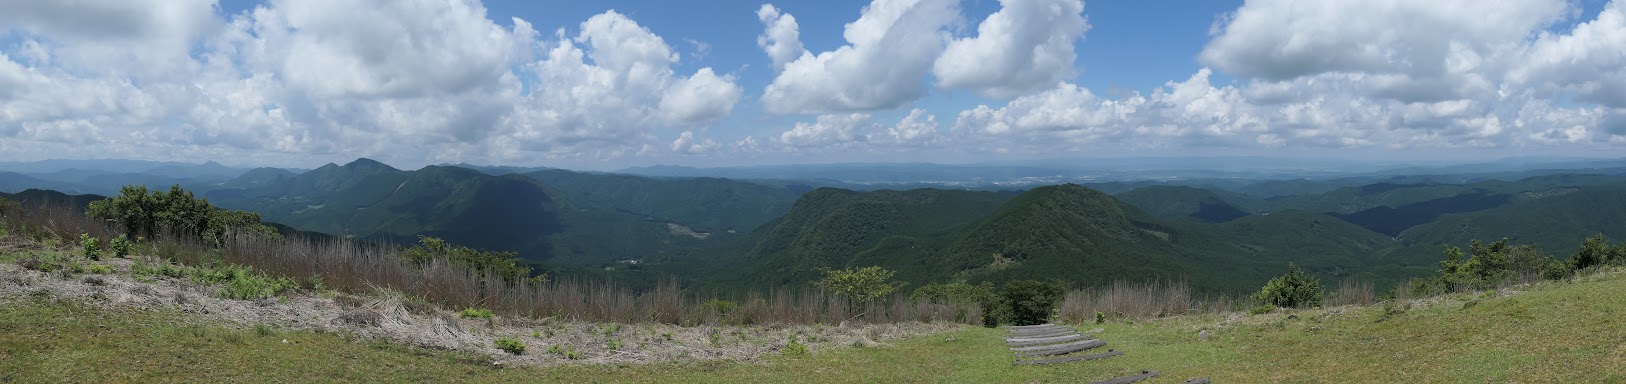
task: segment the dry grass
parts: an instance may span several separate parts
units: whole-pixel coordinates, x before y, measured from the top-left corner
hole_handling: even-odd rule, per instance
[[[1107,286],[1074,290],[1067,293],[1059,308],[1059,316],[1066,322],[1093,322],[1098,312],[1112,318],[1153,318],[1196,313],[1220,313],[1236,310],[1236,301],[1224,296],[1216,296],[1204,299],[1194,298],[1187,283],[1178,281],[1153,281],[1137,283],[1119,281]]]
[[[179,236],[164,236],[144,242],[146,251],[168,261],[197,266],[224,264],[241,265],[296,280],[306,289],[325,289],[364,295],[384,290],[400,292],[422,301],[450,308],[484,308],[508,316],[622,323],[715,324],[817,324],[960,321],[975,321],[977,310],[928,302],[911,302],[901,293],[854,309],[842,298],[813,289],[748,292],[737,302],[722,302],[716,297],[686,291],[673,279],[639,292],[604,280],[565,279],[506,281],[491,269],[473,269],[441,255],[419,265],[401,257],[401,250],[394,246],[363,243],[344,239],[315,240],[296,237],[277,238],[232,234],[216,249]],[[105,239],[119,232],[113,226],[86,218],[83,213],[59,205],[30,207],[0,223],[12,233],[25,233],[35,227],[38,237],[55,238],[62,244],[74,244],[82,232]]]

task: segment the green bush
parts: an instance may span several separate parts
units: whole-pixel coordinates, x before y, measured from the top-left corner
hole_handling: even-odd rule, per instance
[[[1319,306],[1322,302],[1323,290],[1320,282],[1290,262],[1288,274],[1274,278],[1251,297],[1256,304],[1298,308]]]
[[[1062,283],[1053,281],[1044,281],[1026,280],[1007,283],[1003,288],[1000,294],[1002,301],[1002,318],[1015,325],[1027,325],[1040,324],[1048,321],[1056,306],[1064,297],[1067,288]]]
[[[119,234],[110,241],[110,247],[117,258],[125,258],[130,255],[133,244],[128,238],[126,234]]]
[[[869,267],[841,269],[837,270],[824,270],[824,277],[815,282],[816,286],[847,298],[854,302],[866,302],[890,294],[904,285],[890,280],[896,272],[876,266]]]
[[[148,190],[145,186],[123,186],[116,197],[90,202],[87,213],[91,218],[113,220],[124,227],[127,235],[152,238],[159,234],[172,234],[217,245],[223,241],[228,230],[267,236],[276,236],[276,231],[260,223],[259,214],[250,212],[225,210],[211,206],[205,199],[197,198],[191,192],[174,185],[167,191]]]
[[[1263,314],[1270,313],[1276,310],[1278,308],[1274,305],[1268,304],[1262,304],[1253,307],[1249,309],[1249,313],[1253,315],[1258,315]]]
[[[998,318],[991,313],[997,306],[999,300],[992,283],[986,282],[979,285],[973,285],[961,282],[942,284],[929,284],[916,289],[910,296],[911,302],[918,302],[924,300],[936,303],[956,306],[955,322],[968,322],[970,307],[975,306],[983,310],[983,324],[989,327],[998,326]]]
[[[526,346],[524,342],[516,338],[511,338],[504,337],[495,339],[495,343],[496,347],[502,350],[515,355],[520,355],[524,353],[526,349]]]
[[[98,239],[88,234],[81,233],[80,242],[83,248],[83,253],[86,258],[95,261],[100,259],[101,248]]]
[[[795,356],[807,355],[809,352],[809,348],[806,344],[800,343],[795,337],[791,337],[787,342],[782,352],[784,355]]]
[[[109,265],[103,264],[90,264],[88,268],[88,272],[94,274],[109,274],[114,272],[113,267]]]
[[[466,308],[460,312],[460,316],[464,318],[476,318],[491,319],[495,315],[488,309],[478,308]]]
[[[477,250],[469,247],[453,245],[439,238],[419,235],[419,244],[403,250],[401,254],[405,258],[420,266],[438,258],[477,271],[483,271],[489,269],[506,282],[513,283],[526,279],[532,271],[530,267],[519,263],[516,252],[498,252]],[[534,279],[540,281],[546,278],[540,276]]]
[[[295,283],[289,279],[278,277],[271,277],[259,274],[239,276],[231,280],[224,285],[223,294],[224,298],[239,300],[255,300],[275,296],[297,287]]]

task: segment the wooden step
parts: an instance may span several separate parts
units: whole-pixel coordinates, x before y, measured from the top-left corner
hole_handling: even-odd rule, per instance
[[[1104,346],[1106,342],[1099,340],[1086,340],[1059,347],[1049,347],[1046,349],[1033,350],[1031,351],[1015,352],[1020,357],[1048,356],[1069,354]]]
[[[1013,362],[1014,365],[1037,365],[1052,364],[1096,360],[1117,356],[1122,354],[1122,352],[1109,350],[1108,352],[1089,355],[1081,355],[1042,359],[1023,360],[1019,359]]]
[[[1061,336],[1049,338],[1023,339],[1017,339],[1020,341],[1007,341],[1008,347],[1025,347],[1048,344],[1052,344],[1082,340],[1093,339],[1093,335],[1081,334],[1073,334],[1071,335]]]

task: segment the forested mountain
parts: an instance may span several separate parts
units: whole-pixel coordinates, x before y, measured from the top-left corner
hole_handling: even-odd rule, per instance
[[[1348,179],[1280,181],[1212,180],[1190,183],[1147,181],[1052,185],[1019,192],[930,189],[853,191],[791,181],[639,176],[539,168],[432,166],[406,171],[363,158],[344,165],[330,164],[302,173],[273,168],[250,169],[231,179],[190,188],[222,208],[256,211],[284,232],[302,230],[380,242],[409,243],[424,235],[483,249],[513,252],[553,273],[589,273],[636,285],[673,275],[687,283],[718,288],[804,286],[825,268],[880,266],[897,272],[896,278],[912,284],[1052,279],[1079,285],[1106,284],[1116,280],[1181,279],[1202,291],[1236,293],[1254,288],[1292,262],[1327,280],[1353,278],[1387,284],[1433,271],[1444,246],[1507,237],[1518,243],[1530,243],[1563,259],[1583,237],[1596,233],[1626,239],[1626,175],[1548,173],[1514,180],[1488,179],[1464,183],[1440,182],[1450,177],[1394,177],[1362,185]],[[1,196],[20,201],[67,200],[81,205],[96,196],[70,196],[44,190]],[[109,177],[101,173],[58,168],[56,178]],[[67,183],[14,174],[0,174],[0,179],[36,183]],[[204,164],[196,174],[230,171]]]

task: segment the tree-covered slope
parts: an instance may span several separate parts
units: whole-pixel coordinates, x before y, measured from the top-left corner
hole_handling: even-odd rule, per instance
[[[1199,188],[1183,186],[1150,186],[1135,189],[1114,195],[1116,198],[1156,217],[1168,219],[1187,218],[1210,222],[1225,222],[1249,215],[1212,191]]]
[[[628,175],[582,173],[563,170],[545,170],[524,174],[560,192],[572,202],[582,206],[615,210],[653,220],[678,223],[697,231],[712,233],[747,232],[766,222],[784,214],[802,192],[793,189],[717,178],[661,179]]]

